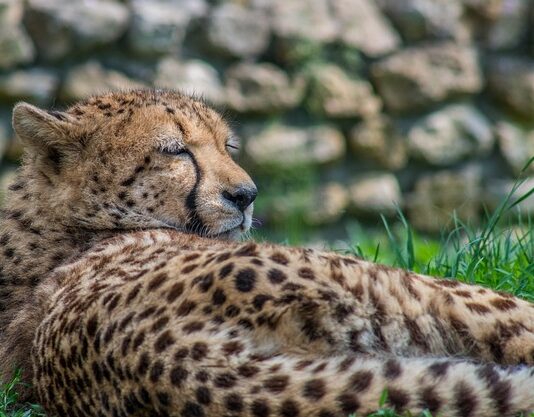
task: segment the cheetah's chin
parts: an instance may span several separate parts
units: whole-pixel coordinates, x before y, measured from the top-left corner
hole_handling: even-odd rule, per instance
[[[162,226],[165,228],[176,230],[184,233],[191,234],[206,238],[213,239],[232,241],[237,241],[245,233],[250,229],[246,226],[244,221],[240,226],[234,227],[214,233],[214,232],[205,229],[201,231],[197,230],[192,230],[176,224],[170,221],[164,221],[160,220]]]
[[[236,241],[240,239],[240,237],[247,231],[241,226],[234,228],[218,234],[206,236],[215,239],[232,241]]]

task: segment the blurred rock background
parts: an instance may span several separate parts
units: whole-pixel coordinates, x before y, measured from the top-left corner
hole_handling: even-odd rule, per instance
[[[490,209],[508,192],[534,150],[534,1],[525,0],[0,0],[0,141],[1,169],[0,188],[11,178],[21,152],[10,129],[10,109],[18,99],[48,107],[60,107],[103,90],[141,86],[171,87],[199,94],[224,111],[243,141],[243,160],[261,188],[256,213],[266,233],[286,237],[296,230],[309,236],[342,236],[346,224],[354,220],[376,225],[379,215],[395,216],[397,207],[403,209],[416,229],[433,234],[452,225],[452,212],[462,221],[477,224],[486,208]],[[534,186],[534,167],[521,175],[532,176],[522,189]],[[532,198],[521,205],[524,213],[534,212]]]

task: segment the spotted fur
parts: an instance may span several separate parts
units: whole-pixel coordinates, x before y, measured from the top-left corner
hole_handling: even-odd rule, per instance
[[[248,242],[244,244],[207,236],[215,229],[189,229],[181,211],[176,211],[171,224],[139,226],[137,232],[121,223],[108,230],[96,230],[95,223],[64,230],[64,240],[74,228],[81,237],[90,236],[83,244],[71,244],[71,258],[41,277],[26,300],[20,301],[2,340],[2,356],[7,357],[5,346],[18,353],[17,359],[32,358],[36,396],[50,413],[60,416],[145,416],[346,417],[353,413],[365,414],[376,409],[383,391],[387,390],[387,403],[399,412],[428,410],[443,417],[511,416],[534,410],[534,305],[508,295],[450,280],[440,280],[327,252]],[[190,100],[174,93],[145,92],[105,96],[92,101],[104,119],[114,119],[124,97],[138,96],[141,105],[121,128],[126,129],[144,114],[139,136],[159,135],[148,120],[156,110],[172,120],[181,110],[174,100]],[[161,165],[161,171],[139,170],[147,175],[129,180],[140,165],[116,161],[120,153],[141,161],[147,154],[118,144],[119,152],[106,154],[109,163],[124,171],[115,182],[101,182],[113,195],[125,191],[130,196],[144,192],[175,167]],[[186,195],[174,204],[184,210],[196,210],[200,221],[206,222],[201,206],[220,199],[220,192],[202,195],[206,179],[225,182],[227,173],[208,177],[203,161],[206,150],[192,150],[196,162],[186,159],[192,179],[182,187],[199,190],[191,207]],[[182,124],[177,133],[191,138],[208,118],[205,114],[197,123]],[[89,200],[98,205],[91,218],[102,219],[107,193],[96,193]],[[73,174],[82,184],[88,174],[108,178],[104,169],[84,171],[82,166]],[[47,165],[64,172],[67,158],[48,158]],[[79,105],[53,119],[60,122],[86,107]],[[35,161],[29,161],[21,176],[35,170]],[[210,146],[217,146],[215,132],[211,132]],[[110,127],[105,125],[99,129],[102,139]],[[143,220],[154,219],[148,211],[144,211]],[[203,173],[199,181],[197,163]],[[9,226],[13,218],[3,220]]]

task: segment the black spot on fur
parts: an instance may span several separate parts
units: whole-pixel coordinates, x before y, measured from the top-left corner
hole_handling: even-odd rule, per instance
[[[339,407],[345,415],[350,415],[356,412],[360,406],[360,404],[356,396],[348,392],[342,394],[337,397],[337,402],[339,405]]]
[[[271,409],[270,409],[268,401],[265,399],[259,399],[254,401],[251,405],[251,412],[254,417],[269,417],[271,413]]]
[[[98,316],[94,315],[88,320],[86,329],[89,336],[90,337],[94,337],[95,335],[98,324],[97,317]]]
[[[159,336],[154,345],[155,350],[157,353],[161,353],[165,350],[175,342],[174,338],[169,330],[168,330]]]
[[[219,288],[217,288],[213,293],[212,297],[212,301],[214,305],[220,305],[224,304],[227,298],[223,290]]]
[[[398,378],[402,374],[402,370],[401,366],[397,360],[393,359],[388,359],[385,363],[383,367],[383,376],[390,380]]]
[[[222,279],[223,279],[229,275],[232,271],[234,267],[234,265],[233,263],[229,263],[225,265],[224,265],[219,272],[219,278]]]
[[[297,402],[289,399],[282,402],[279,412],[281,417],[295,417],[299,416],[300,412],[299,406]]]
[[[446,375],[448,370],[451,365],[450,362],[444,362],[446,361],[442,362],[438,362],[431,365],[430,365],[428,369],[433,376],[436,377],[442,377]]]
[[[186,316],[190,314],[196,307],[197,305],[195,302],[191,301],[184,301],[178,308],[175,313],[179,316]]]
[[[236,376],[231,373],[226,372],[228,373],[222,373],[216,376],[214,380],[214,384],[216,387],[226,389],[231,388],[235,386],[237,382],[237,380]]]
[[[401,411],[405,409],[408,404],[410,400],[409,394],[405,391],[401,389],[389,387],[388,390],[388,403],[397,411]]]
[[[226,396],[224,400],[225,406],[228,411],[236,413],[240,413],[242,411],[244,407],[244,403],[243,399],[241,395],[237,393],[231,393]]]
[[[321,379],[314,379],[306,382],[304,386],[303,392],[303,396],[313,401],[319,401],[326,393],[326,387],[324,381]]]
[[[119,184],[126,187],[131,185],[135,182],[136,178],[135,176],[131,176]]]
[[[275,284],[279,284],[287,280],[287,275],[279,269],[275,268],[268,270],[268,278],[271,283]]]
[[[461,381],[454,388],[454,407],[456,408],[458,416],[463,417],[469,417],[473,416],[478,404],[478,400],[476,396],[471,387],[468,386],[465,382]]]
[[[146,374],[150,365],[150,359],[147,353],[145,351],[140,357],[137,368],[137,373],[141,375],[142,376]]]
[[[184,405],[181,416],[184,417],[205,417],[205,413],[203,407],[200,405],[196,403],[189,401]]]
[[[253,365],[249,364],[244,364],[239,367],[238,370],[239,375],[240,375],[246,378],[250,378],[256,375],[260,370],[259,368]]]
[[[209,351],[209,349],[206,343],[200,342],[196,342],[193,346],[191,350],[191,357],[195,360],[199,361],[206,357]]]
[[[176,366],[171,370],[170,375],[170,380],[172,384],[173,385],[179,387],[183,384],[187,377],[188,377],[189,373],[186,369],[181,366]]]
[[[212,401],[212,397],[211,392],[208,388],[204,386],[199,386],[201,387],[198,387],[195,394],[197,401],[201,404],[205,405],[209,405]]]
[[[347,388],[355,392],[364,392],[369,389],[373,379],[373,373],[369,371],[357,371],[351,377]]]
[[[166,296],[167,302],[171,303],[175,301],[182,294],[184,289],[184,285],[183,282],[178,282],[174,284],[173,284]]]
[[[277,394],[283,392],[287,388],[289,381],[289,377],[286,375],[275,375],[265,380],[263,384],[264,388],[268,391],[272,393]]]
[[[287,256],[280,252],[274,252],[270,257],[271,260],[276,263],[282,265],[287,265],[289,262],[289,258],[288,260]]]
[[[236,274],[235,283],[237,290],[241,292],[249,292],[253,290],[255,286],[256,280],[256,273],[253,269],[249,268],[245,268]]]
[[[437,393],[433,387],[429,386],[424,388],[421,394],[420,407],[427,410],[434,415],[438,412],[442,405],[442,401]]]
[[[155,383],[158,382],[164,371],[164,366],[162,361],[159,360],[154,363],[150,372],[150,380]]]
[[[268,301],[272,299],[272,296],[265,294],[259,294],[254,297],[253,301],[253,305],[256,310],[261,311],[263,308],[264,304]]]

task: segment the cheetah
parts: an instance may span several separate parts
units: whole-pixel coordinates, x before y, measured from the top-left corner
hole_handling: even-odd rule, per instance
[[[4,376],[14,363],[26,370],[26,378],[34,380],[32,394],[52,416],[304,417],[344,417],[374,412],[386,392],[387,404],[399,412],[419,413],[424,410],[443,417],[513,416],[534,411],[534,305],[509,295],[452,280],[436,279],[330,252],[238,241],[250,227],[256,188],[248,174],[235,163],[230,152],[240,145],[222,116],[200,100],[170,90],[138,90],[98,95],[62,111],[46,111],[21,102],[13,110],[13,128],[25,147],[23,166],[11,187],[0,225],[0,361]]]

